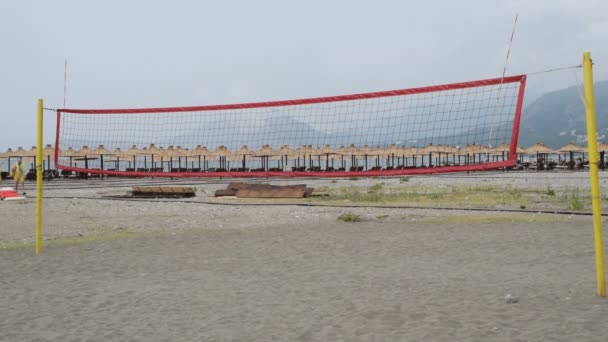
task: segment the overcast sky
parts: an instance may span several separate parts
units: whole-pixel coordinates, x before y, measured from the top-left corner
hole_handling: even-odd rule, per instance
[[[51,1],[3,1],[0,5],[0,151],[21,146],[27,149],[36,143],[36,99],[43,97],[47,108],[63,108],[64,84],[64,60],[68,61],[67,108],[107,108],[200,105],[322,96],[420,86],[501,76],[515,13],[520,13],[507,74],[520,74],[580,64],[583,51],[591,51],[595,64],[595,80],[608,79],[608,1],[527,0],[510,1],[464,0],[459,1],[319,0],[296,1],[278,0],[205,1],[109,0],[97,1],[55,0]],[[531,98],[547,91],[572,85],[582,80],[582,72],[563,71],[530,77],[527,96]],[[54,142],[55,113],[45,112],[45,143]]]

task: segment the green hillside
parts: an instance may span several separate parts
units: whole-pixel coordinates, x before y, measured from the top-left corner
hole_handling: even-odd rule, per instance
[[[519,146],[529,146],[538,142],[544,143],[553,148],[561,147],[571,141],[580,144],[586,144],[586,130],[585,111],[579,91],[583,92],[582,88],[573,87],[548,93],[543,95],[525,108],[522,117],[519,141]],[[608,81],[597,82],[595,86],[596,110],[598,133],[598,141],[605,141],[608,134]]]

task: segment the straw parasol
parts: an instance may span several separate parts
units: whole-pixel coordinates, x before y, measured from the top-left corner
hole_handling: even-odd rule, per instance
[[[428,167],[432,167],[433,166],[432,161],[432,154],[434,153],[438,153],[442,151],[441,148],[431,143],[418,150],[419,154],[423,156],[423,161],[425,155],[428,155],[428,159],[429,163],[428,162]]]
[[[219,158],[219,168],[222,169],[227,169],[227,163],[226,159],[231,155],[231,151],[225,146],[221,145],[213,151],[211,155],[215,157]]]
[[[128,166],[134,170],[136,170],[136,162],[137,156],[141,154],[142,152],[136,145],[132,145],[128,150],[123,152],[123,157],[132,159],[133,165]],[[130,160],[129,163],[131,162]]]
[[[329,162],[330,156],[333,156],[338,155],[338,152],[334,149],[328,144],[327,144],[322,148],[320,150],[320,154],[324,155],[326,158],[326,170],[329,170]],[[333,167],[333,158],[332,160],[332,169]]]
[[[565,145],[558,149],[557,150],[556,152],[561,153],[568,153],[569,155],[569,163],[568,168],[572,169],[574,166],[574,153],[585,153],[586,149],[573,143],[574,142],[569,142],[569,143]]]
[[[340,164],[342,169],[345,169],[345,165],[344,158],[345,155],[348,155],[348,148],[342,145],[338,148],[337,152],[340,156]]]
[[[184,148],[178,145],[175,150],[175,155],[178,159],[178,167],[180,172],[182,171],[181,162],[182,158],[186,159],[185,160],[186,168],[187,170],[189,152],[187,148]]]
[[[84,145],[77,151],[75,155],[77,156],[81,156],[85,157],[89,155],[91,155],[91,151],[87,145]]]
[[[0,158],[5,159],[7,159],[8,165],[8,170],[10,170],[10,160],[13,153],[14,153],[12,149],[10,148],[9,148],[4,152],[0,153]]]
[[[584,148],[577,145],[572,142],[569,143],[563,146],[556,150],[557,152],[562,153],[582,153],[585,151]]]
[[[68,147],[67,149],[62,151],[60,149],[60,153],[59,157],[62,158],[69,158],[69,162],[71,168],[72,167],[73,161],[73,156],[74,158],[77,154],[77,151],[72,148],[73,147]]]
[[[463,154],[477,154],[482,152],[482,147],[481,145],[473,144],[466,144],[461,150]]]
[[[316,150],[312,145],[306,145],[302,147],[300,152],[303,153],[304,165],[305,167],[306,165],[306,156],[308,156],[309,166],[311,170],[314,166],[314,162],[312,158],[313,155],[315,154]]]
[[[398,165],[401,159],[401,158],[405,156],[405,148],[401,146],[397,146],[396,144],[392,144],[385,148],[385,152],[384,152],[387,157],[387,161],[391,160],[390,161],[391,166],[395,168],[395,156],[397,159],[397,163]]]
[[[293,155],[294,154],[294,150],[288,145],[285,144],[280,147],[276,152],[281,159],[281,162],[283,170],[288,166],[289,157]]]
[[[161,154],[161,158],[167,158],[169,159],[168,164],[169,162],[169,171],[172,171],[173,167],[173,161],[174,157],[178,157],[179,151],[175,149],[173,145],[169,145]]]
[[[126,151],[122,151],[121,148],[118,147],[114,149],[115,150],[111,153],[111,157],[113,157],[113,159],[105,160],[108,162],[113,162],[115,165],[115,171],[119,171],[120,166],[121,158],[124,159],[121,161],[128,160],[128,156]]]
[[[192,157],[196,157],[198,160],[198,169],[201,170],[206,169],[207,160],[207,157],[211,155],[211,152],[208,150],[206,146],[201,145],[197,145],[195,148],[189,151],[188,156]],[[201,164],[202,161],[202,166]]]
[[[4,152],[0,153],[0,158],[11,158],[9,157],[13,156],[14,152],[12,149],[13,148],[9,148]]]
[[[91,151],[91,154],[94,155],[104,156],[105,155],[112,155],[113,153],[113,152],[105,148],[106,147],[102,144],[100,144],[97,148]]]
[[[528,154],[550,154],[555,153],[555,151],[546,145],[541,143],[537,143],[527,148],[526,150]]]
[[[55,148],[50,144],[46,144],[46,145],[43,149],[43,157],[54,157],[55,153]]]
[[[372,153],[373,152],[371,148],[367,145],[364,145],[364,146],[358,149],[357,151],[357,155],[359,156],[363,156],[365,161],[365,170],[368,170],[368,158]]]
[[[608,151],[608,143],[603,142],[599,142],[597,148],[599,153],[600,152],[604,152]]]
[[[91,154],[98,156],[99,156],[100,160],[100,169],[104,171],[104,164],[103,166],[104,160],[104,156],[110,156],[114,154],[113,152],[105,148],[104,144],[100,144],[97,148],[92,151]]]
[[[510,151],[510,144],[506,143],[503,143],[497,146],[498,147],[493,148],[491,153],[496,154],[500,154],[505,153]]]
[[[189,155],[191,157],[205,156],[209,156],[211,153],[207,148],[206,146],[201,145],[197,145],[194,149],[190,150]]]
[[[156,155],[163,155],[165,151],[164,148],[160,147],[156,147],[155,144],[150,144],[147,148],[143,148],[141,152],[140,150],[140,154],[145,154],[150,155],[152,158]]]
[[[122,158],[124,159],[129,157],[127,151],[123,151],[120,147],[116,147],[113,153],[113,156],[118,159]]]
[[[262,169],[267,170],[268,170],[269,166],[269,161],[270,157],[275,155],[275,151],[267,144],[256,150],[254,156],[257,157],[261,158]]]
[[[529,155],[533,155],[536,154],[537,162],[537,170],[542,169],[544,166],[544,157],[548,154],[554,154],[557,152],[552,149],[546,145],[541,143],[537,143],[527,148],[526,150]]]
[[[21,158],[30,156],[29,152],[25,150],[21,147],[18,147],[13,153],[10,157],[21,157]],[[34,148],[35,150],[35,147]],[[35,153],[34,154],[35,156]]]
[[[16,157],[20,158],[25,163],[29,163],[33,161],[35,162],[35,159],[37,154],[37,150],[36,146],[32,146],[31,150],[27,150],[27,151],[20,147],[18,147],[13,156]]]
[[[83,166],[88,169],[88,162],[89,160],[98,159],[95,157],[88,157],[92,155],[92,151],[87,145],[83,145],[79,150],[75,152],[73,156],[73,160],[80,161],[80,160],[84,161],[85,165]]]
[[[247,145],[243,145],[240,149],[232,151],[230,155],[228,158],[229,161],[241,162],[241,169],[245,171],[246,167],[247,156],[252,156],[254,153],[254,151],[250,150]]]
[[[388,156],[387,149],[379,146],[374,147],[376,148],[371,148],[370,151],[370,155],[375,157],[376,159],[376,167],[379,168],[380,166],[380,159],[385,157]]]

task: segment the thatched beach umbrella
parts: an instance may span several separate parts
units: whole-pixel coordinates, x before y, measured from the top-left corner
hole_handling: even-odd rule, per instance
[[[365,161],[365,169],[367,172],[368,168],[368,158],[371,154],[372,156],[373,150],[368,145],[364,145],[364,146],[358,149],[357,154],[359,156],[363,156]]]
[[[227,165],[227,157],[231,156],[231,152],[225,145],[221,145],[213,151],[212,156],[213,157],[218,158],[219,162],[219,169],[225,170],[228,168]]]
[[[477,162],[477,158],[482,159],[478,156],[482,153],[483,149],[484,151],[483,146],[476,144],[467,144],[461,149],[461,153],[465,156],[465,165],[474,164]]]
[[[329,170],[329,162],[330,156],[338,155],[338,152],[331,147],[331,145],[327,144],[324,147],[319,149],[318,153],[326,157],[326,166],[325,170]],[[334,166],[333,163],[333,158],[332,160],[332,170]]]
[[[383,153],[380,155],[384,155],[386,158],[386,163],[387,167],[391,167],[391,168],[395,167],[395,161],[396,155],[398,160],[399,160],[398,153],[397,155],[398,149],[396,144],[390,144],[390,145],[384,148],[383,149]]]
[[[177,157],[178,157],[179,151],[175,149],[173,145],[169,145],[164,151],[162,155],[163,158],[167,158],[169,159],[168,164],[169,162],[169,171],[173,173],[173,159]]]
[[[281,163],[281,167],[284,171],[288,166],[290,156],[294,153],[293,149],[290,148],[289,145],[282,145],[276,152],[277,155],[280,156]]]
[[[121,148],[117,147],[112,153],[111,155],[111,159],[105,161],[109,162],[113,162],[115,166],[114,169],[116,171],[120,171],[120,162],[125,160],[128,161],[128,156],[126,151],[122,151]]]
[[[71,168],[73,165],[73,157],[77,156],[77,152],[79,151],[73,149],[72,147],[68,147],[66,150],[60,151],[60,158],[69,158],[69,164]]]
[[[433,167],[432,156],[434,153],[438,153],[442,151],[441,148],[430,143],[426,146],[425,146],[419,151],[421,155],[428,155],[429,160],[428,167]]]
[[[87,145],[83,145],[81,148],[74,153],[73,158],[74,161],[84,161],[85,166],[83,167],[88,168],[88,162],[97,158],[92,157],[92,151]]]
[[[308,155],[309,164],[308,168],[312,169],[313,165],[313,162],[312,157],[315,152],[315,149],[311,146],[313,145],[304,145],[301,147],[297,149],[298,153],[302,156],[303,160],[303,166],[306,167],[306,161]]]
[[[10,148],[9,148],[4,152],[0,153],[0,159],[7,159],[8,168],[7,171],[10,172],[10,160],[13,153],[14,153],[12,149]],[[1,173],[1,168],[0,171]]]
[[[99,156],[100,160],[100,169],[104,171],[104,156],[110,156],[114,154],[113,152],[105,148],[104,144],[100,144],[96,149],[92,151],[93,156],[94,155]]]
[[[34,145],[30,150],[26,150],[21,147],[19,147],[8,156],[9,158],[14,158],[21,159],[23,163],[27,165],[29,163],[35,158],[36,154],[36,148]],[[9,171],[10,169],[10,159],[9,160]]]
[[[437,155],[436,160],[436,164],[437,166],[448,165],[449,163],[449,158],[450,154],[456,154],[458,151],[458,149],[452,146],[441,144],[439,144],[435,146],[435,152],[432,152]]]
[[[83,145],[76,153],[77,156],[81,156],[82,157],[86,156],[91,155],[91,151],[89,147],[87,145]]]
[[[455,150],[453,147],[446,145],[441,144],[437,145],[435,149],[435,153],[438,155],[436,164],[439,166],[450,163],[449,162],[449,155]],[[442,161],[442,156],[446,157]]]
[[[155,156],[161,158],[161,170],[164,170],[163,163],[163,157],[165,153],[165,149],[161,146],[162,147],[157,147],[155,144],[151,143],[147,148],[143,148],[140,152],[139,155],[143,155],[144,159],[145,168],[147,168],[147,156],[150,156],[151,164],[152,169],[156,169],[156,167]]]
[[[585,149],[579,146],[578,146],[572,142],[571,142],[567,144],[558,149],[557,148],[557,152],[562,153],[568,153],[569,155],[569,162],[568,167],[569,169],[573,169],[574,163],[574,153],[584,153]]]
[[[602,142],[598,142],[598,147],[597,145],[598,152],[607,152],[608,150],[608,143]]]
[[[540,169],[544,168],[544,161],[548,158],[546,158],[548,154],[554,154],[557,152],[552,149],[546,145],[541,143],[536,143],[526,149],[529,155],[537,154],[536,155],[537,163],[537,171]]]
[[[125,153],[125,157],[132,159],[133,165],[132,164],[132,168],[135,172],[137,170],[136,159],[137,161],[137,156],[140,155],[141,151],[136,145],[132,145],[128,150],[123,153]],[[128,166],[131,168],[131,165]],[[130,165],[130,160],[129,163]]]
[[[184,158],[185,159],[186,171],[187,169],[189,152],[187,148],[184,148],[178,145],[175,150],[175,156],[177,157],[178,161],[178,168],[179,172],[182,172],[182,166],[181,168],[182,162],[182,158]]]
[[[397,167],[400,168],[404,168],[408,167],[407,162],[408,157],[412,156],[413,158],[413,153],[411,153],[410,149],[403,145],[401,146],[396,146],[388,151],[392,152],[396,157],[397,155]],[[411,166],[415,165],[414,161]]]
[[[246,165],[247,157],[253,155],[254,151],[250,150],[247,145],[243,145],[240,149],[232,151],[230,156],[228,157],[228,161],[241,162],[241,169],[244,170],[246,169]]]
[[[275,151],[267,144],[263,145],[263,146],[256,150],[254,156],[260,158],[261,158],[261,167],[264,171],[268,171],[269,167],[269,161],[270,157],[275,155]]]
[[[381,158],[383,158],[387,156],[386,149],[379,146],[374,147],[376,148],[370,148],[370,155],[371,157],[375,157],[375,166],[376,168],[380,168],[381,162],[380,163]]]
[[[198,160],[198,169],[201,170],[206,170],[207,168],[207,157],[209,157],[212,153],[208,150],[206,146],[201,145],[197,145],[196,147],[189,152],[189,156],[192,157],[196,157]],[[202,161],[202,166],[201,164]]]
[[[507,143],[503,143],[492,149],[491,154],[496,156],[500,155],[503,161],[507,159],[508,159],[509,154],[511,145]]]
[[[93,150],[93,155],[98,156],[99,156],[99,167],[102,171],[104,169],[103,166],[103,161],[105,156],[109,156],[114,155],[114,152],[113,152],[109,150],[103,145],[99,145],[96,149]]]
[[[340,157],[340,167],[341,169],[345,169],[346,168],[345,163],[344,156],[348,155],[348,148],[342,145],[338,148],[338,150],[337,152]]]
[[[529,155],[530,154],[537,153],[548,154],[555,153],[555,151],[546,145],[541,143],[536,143],[526,149]]]
[[[31,168],[35,169],[36,168],[37,148],[36,146],[32,146],[29,150],[25,151],[25,153],[20,153],[20,158],[22,158],[22,162],[26,164],[32,162]]]
[[[31,149],[30,151],[27,151],[21,147],[18,147],[13,153],[11,156],[12,157],[24,158],[33,156],[34,154],[35,156],[35,147],[33,147],[34,151],[32,155]]]

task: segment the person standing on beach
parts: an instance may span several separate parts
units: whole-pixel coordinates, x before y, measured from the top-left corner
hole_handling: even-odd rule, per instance
[[[13,167],[12,171],[15,182],[15,190],[18,194],[19,192],[19,183],[21,183],[23,192],[24,195],[25,193],[25,185],[24,187],[25,174],[26,170],[21,158],[20,158],[17,163],[18,164]]]

